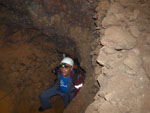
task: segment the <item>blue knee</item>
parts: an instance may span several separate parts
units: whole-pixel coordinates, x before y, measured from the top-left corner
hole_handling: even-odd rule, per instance
[[[43,100],[48,99],[48,95],[46,95],[43,91],[42,94],[41,92],[39,96],[40,100],[42,100],[45,99]]]

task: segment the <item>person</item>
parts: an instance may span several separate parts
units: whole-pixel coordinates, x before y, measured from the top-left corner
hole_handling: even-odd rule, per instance
[[[49,101],[48,101],[52,96],[59,95],[63,98],[64,102],[64,107],[66,108],[67,106],[74,97],[76,95],[76,91],[78,91],[83,85],[82,81],[80,80],[82,79],[78,79],[76,83],[77,83],[79,84],[74,84],[72,79],[74,74],[75,74],[75,72],[73,68],[74,64],[74,63],[73,59],[69,57],[66,57],[61,61],[60,66],[59,66],[53,71],[57,76],[57,80],[53,87],[50,88],[40,93],[40,97],[39,95],[41,105],[39,109],[39,112],[41,112],[49,108],[51,108],[51,105]]]

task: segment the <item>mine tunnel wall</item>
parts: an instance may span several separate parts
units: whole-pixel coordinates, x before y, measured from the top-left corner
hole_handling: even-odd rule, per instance
[[[146,0],[100,0],[102,1],[90,0],[86,1],[82,0],[25,0],[13,0],[9,1],[1,0],[0,5],[1,14],[0,17],[1,21],[0,31],[0,47],[2,54],[0,54],[1,62],[0,71],[1,77],[0,88],[0,95],[5,98],[0,102],[3,113],[7,109],[8,113],[16,112],[20,113],[20,112],[24,113],[29,112],[34,113],[40,105],[38,98],[40,92],[49,86],[53,84],[54,75],[49,74],[52,68],[58,64],[62,57],[58,52],[64,52],[73,55],[77,55],[83,67],[87,72],[86,79],[83,87],[80,92],[64,111],[64,113],[114,113],[149,113],[149,98],[150,92],[149,88],[150,84],[149,80],[150,76],[150,62],[149,58],[150,56],[149,49],[150,42],[149,19],[150,11],[149,7],[150,3]],[[6,94],[11,91],[16,93],[11,93],[8,95]],[[25,103],[19,100],[26,100]],[[10,86],[15,86],[15,88],[10,88]],[[51,108],[50,111],[56,113]],[[28,107],[26,103],[30,103]],[[58,113],[63,112],[58,110]]]
[[[86,76],[85,85],[77,96],[69,106],[64,112],[75,113],[84,112],[89,103],[93,101],[92,100],[97,90],[97,87],[95,87],[95,81],[93,75],[93,69],[90,52],[99,44],[95,43],[91,46],[91,42],[95,40],[97,33],[95,34],[92,32],[95,31],[93,19],[92,20],[94,6],[97,6],[91,3],[79,0],[71,1],[63,0],[65,1],[37,0],[26,0],[28,1],[20,0],[14,0],[10,1],[0,0],[0,8],[1,12],[0,19],[2,20],[0,29],[1,29],[0,45],[2,54],[0,56],[3,61],[0,61],[2,65],[0,66],[1,79],[3,82],[1,82],[1,93],[0,91],[1,98],[2,112],[9,112],[7,113],[16,112],[33,112],[37,110],[40,105],[38,97],[39,93],[48,87],[53,85],[54,75],[50,74],[51,73],[51,69],[58,65],[62,57],[63,52],[70,54],[77,57],[86,71]],[[6,111],[7,106],[12,106]],[[57,108],[56,112],[63,112],[58,110]],[[52,109],[49,111],[54,112]],[[6,80],[7,78],[7,82],[4,82]],[[10,92],[10,95],[7,94]]]
[[[149,14],[150,8],[150,2],[145,0],[114,0],[110,1],[101,1],[96,9],[97,13],[97,17],[105,12],[106,12],[104,17],[102,21],[97,18],[97,28],[101,35],[100,36],[99,43],[102,48],[98,47],[98,56],[96,60],[98,64],[95,68],[95,76],[98,81],[100,85],[100,88],[95,97],[93,102],[87,108],[85,113],[144,113],[148,113],[150,110],[149,106],[150,92],[149,70],[148,69],[150,65],[149,58],[150,58],[149,49],[149,43],[150,35],[149,37],[150,29],[150,23],[149,19],[150,13]]]

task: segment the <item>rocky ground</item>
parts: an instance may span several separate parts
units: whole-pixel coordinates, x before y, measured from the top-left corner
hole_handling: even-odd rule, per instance
[[[111,1],[101,1],[99,5],[96,10],[98,16],[106,12],[104,19],[100,22],[98,17],[97,20],[97,24],[98,30],[101,35],[99,39],[99,45],[98,49],[93,52],[92,54],[98,55],[97,59],[97,65],[95,64],[95,76],[98,81],[100,85],[100,88],[95,97],[93,103],[90,104],[85,113],[150,113],[150,69],[150,25],[150,1],[146,0],[113,0]]]

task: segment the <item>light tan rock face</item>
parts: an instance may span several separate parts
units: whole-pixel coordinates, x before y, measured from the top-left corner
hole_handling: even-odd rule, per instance
[[[110,27],[105,30],[105,34],[102,38],[101,43],[105,46],[106,46],[116,49],[130,49],[134,47],[135,47],[136,43],[136,39],[134,38],[133,38],[131,34],[121,27],[117,26],[113,26],[111,27]]]
[[[94,99],[93,103],[90,104],[85,113],[150,113],[150,81],[150,31],[149,26],[150,28],[150,20],[149,22],[150,14],[147,12],[150,11],[150,1],[142,0],[112,0],[109,7],[105,17],[104,18],[100,27],[100,33],[102,33],[100,39],[100,44],[104,46],[99,49],[99,53],[96,62],[100,65],[95,68],[95,75],[100,85],[100,88]]]

